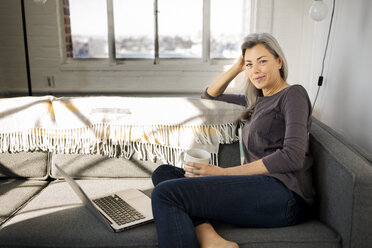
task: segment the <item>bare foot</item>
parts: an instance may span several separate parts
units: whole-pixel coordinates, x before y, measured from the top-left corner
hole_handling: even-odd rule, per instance
[[[195,228],[198,240],[201,248],[239,248],[238,244],[234,242],[226,240],[219,235],[215,230],[211,224],[207,223],[204,223],[199,225]]]

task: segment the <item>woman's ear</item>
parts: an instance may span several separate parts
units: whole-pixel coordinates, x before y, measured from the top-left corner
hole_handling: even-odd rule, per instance
[[[279,70],[283,69],[282,68],[283,63],[281,58],[279,56],[278,60]]]

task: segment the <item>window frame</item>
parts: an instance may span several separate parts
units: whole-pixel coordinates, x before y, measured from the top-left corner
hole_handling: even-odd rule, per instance
[[[157,4],[158,0],[153,0],[154,6],[154,20],[155,30],[154,29],[155,42],[154,59],[140,58],[116,58],[115,43],[115,32],[113,0],[106,0],[107,7],[108,43],[108,58],[79,58],[67,57],[66,48],[66,35],[64,25],[63,3],[59,3],[60,16],[59,21],[61,50],[60,48],[61,58],[61,71],[82,70],[82,71],[95,70],[131,70],[146,71],[150,70],[187,71],[219,71],[224,66],[233,62],[236,58],[211,58],[210,47],[211,29],[210,31],[211,15],[211,0],[203,0],[202,45],[202,54],[201,58],[160,58],[159,54],[157,13],[158,14]],[[249,2],[251,11],[250,22],[250,30],[254,32],[256,23],[254,19],[256,18],[256,10],[255,6],[257,0],[252,0]]]

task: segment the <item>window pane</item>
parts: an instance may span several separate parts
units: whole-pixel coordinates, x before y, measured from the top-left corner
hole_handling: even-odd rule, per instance
[[[203,0],[158,0],[158,8],[159,12],[158,16],[159,20],[159,58],[201,58],[202,50],[202,8]]]
[[[114,0],[114,18],[115,28],[116,50],[116,58],[154,58],[154,4],[153,0]]]
[[[70,10],[71,33],[73,46],[73,58],[108,58],[107,26],[107,13],[106,0],[69,0]]]
[[[249,34],[250,22],[250,0],[234,0],[234,4],[232,4],[231,0],[211,0],[211,58],[237,58],[240,54],[240,44],[245,35]]]

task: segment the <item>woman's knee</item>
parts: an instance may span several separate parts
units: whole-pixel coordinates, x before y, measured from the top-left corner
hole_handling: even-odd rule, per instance
[[[155,186],[159,184],[160,182],[164,181],[167,176],[169,173],[171,166],[167,164],[164,164],[157,167],[152,174],[152,179],[153,183]]]
[[[159,166],[154,170],[153,175],[153,176],[155,175],[162,174],[168,171],[170,171],[173,166],[168,164],[163,164]]]
[[[153,183],[155,186],[164,181],[172,179],[179,178],[183,177],[183,172],[181,169],[171,165],[165,164],[163,164],[156,168],[152,174],[152,179]]]

